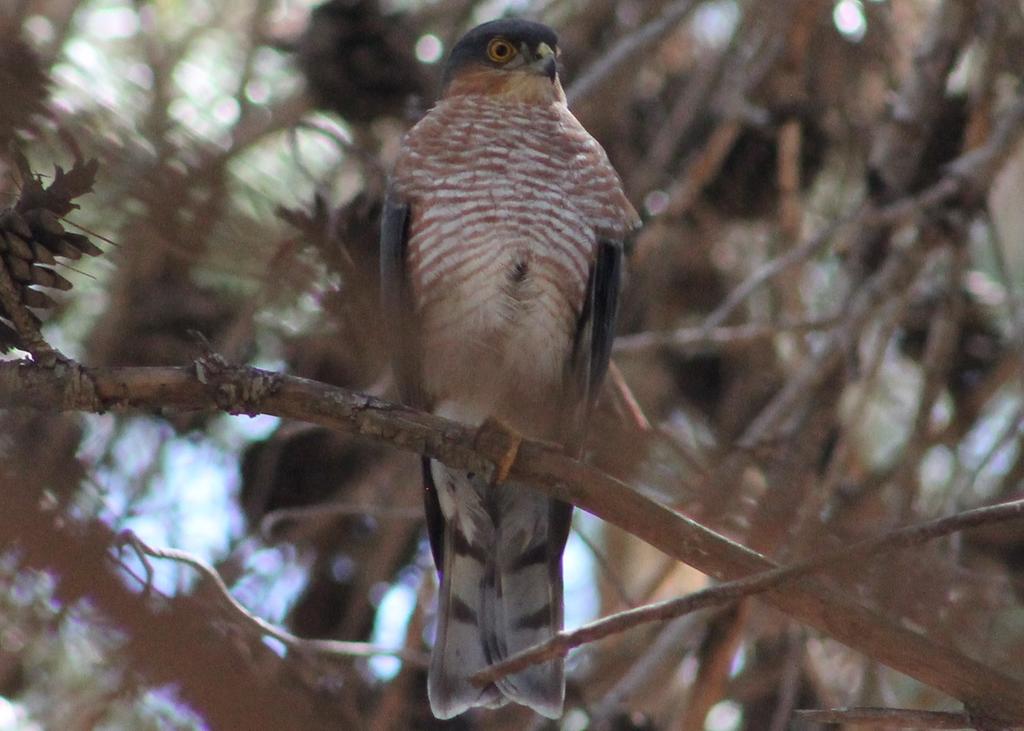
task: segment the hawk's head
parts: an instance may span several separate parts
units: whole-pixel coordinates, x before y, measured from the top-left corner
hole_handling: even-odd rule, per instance
[[[546,103],[565,99],[557,74],[558,39],[554,31],[543,24],[519,19],[502,19],[482,24],[465,34],[452,49],[445,67],[443,79],[444,96],[475,95],[502,96],[513,99]]]

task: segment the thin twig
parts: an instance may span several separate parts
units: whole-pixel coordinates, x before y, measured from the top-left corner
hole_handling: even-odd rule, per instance
[[[914,470],[910,465],[918,465],[931,444],[931,424],[936,404],[946,389],[955,358],[955,352],[960,336],[964,314],[964,302],[960,290],[967,261],[967,247],[957,247],[950,251],[951,265],[945,285],[945,292],[930,320],[921,361],[923,381],[907,443],[904,448],[905,459],[901,460],[904,470],[896,472],[895,483],[908,485],[901,493],[901,522],[911,515],[919,490],[912,487],[918,484],[912,477]]]
[[[977,480],[990,464],[992,460],[1012,443],[1018,440],[1024,431],[1024,406],[1018,405],[1008,417],[1004,426],[994,437],[988,449],[982,454],[975,467],[965,479],[963,486],[957,489],[956,494],[964,496],[974,495]]]
[[[838,220],[828,225],[805,243],[766,263],[731,291],[725,301],[706,317],[699,331],[702,340],[707,340],[716,329],[723,325],[741,304],[763,285],[787,269],[812,257],[822,251],[836,233],[848,221]]]
[[[198,571],[211,582],[234,615],[260,634],[275,638],[289,648],[298,652],[354,657],[393,656],[423,667],[427,666],[428,660],[421,654],[402,649],[388,648],[363,642],[309,639],[298,637],[279,627],[251,613],[235,599],[219,574],[214,568],[197,556],[177,549],[159,549],[149,546],[131,531],[124,531],[120,537],[124,544],[132,547],[138,554],[146,567],[148,577],[153,574],[144,556],[170,560],[188,565]]]
[[[868,724],[875,728],[916,728],[939,729],[973,729],[974,724],[970,716],[965,713],[883,708],[859,707],[816,710],[794,710],[794,718],[812,723],[854,725]]]
[[[707,141],[690,159],[680,180],[670,187],[668,204],[665,209],[665,215],[671,218],[681,218],[691,211],[705,187],[717,176],[728,155],[732,150],[743,129],[741,123],[734,119],[726,119],[712,132]]]
[[[736,443],[750,452],[775,440],[793,436],[785,431],[792,419],[830,380],[850,345],[851,333],[860,332],[879,306],[908,284],[922,265],[924,254],[919,247],[908,246],[906,250],[894,250],[887,258],[881,269],[852,293],[842,307],[844,314],[843,324],[828,331],[821,347],[802,363],[784,386],[750,423]],[[747,456],[742,452],[736,452],[736,460]],[[727,459],[723,467],[731,467]]]
[[[627,700],[656,684],[655,678],[664,673],[666,667],[678,667],[681,659],[686,653],[696,648],[706,615],[690,615],[668,623],[661,628],[657,637],[645,647],[643,652],[620,678],[611,689],[601,691],[600,699],[586,705],[595,728],[602,728],[600,721],[606,719],[619,709]]]
[[[707,717],[712,707],[724,699],[734,659],[743,639],[751,613],[751,601],[736,602],[717,614],[708,624],[699,650],[695,655],[698,665],[697,673],[671,722],[668,727],[682,731],[705,731]]]
[[[600,87],[607,78],[664,38],[698,6],[698,0],[676,0],[665,7],[659,16],[620,40],[592,66],[573,83],[566,92],[568,103],[574,105],[587,97]]]
[[[887,351],[915,287],[911,285],[901,294],[891,300],[878,315],[876,322],[877,333],[874,337],[870,356],[858,366],[859,394],[844,419],[844,427],[840,431],[822,478],[800,507],[795,520],[794,537],[810,538],[813,531],[811,527],[820,525],[821,517],[832,503],[856,452],[854,428],[849,425],[863,424],[872,399],[880,388],[879,381]]]
[[[789,726],[788,722],[791,717],[801,689],[804,667],[805,640],[806,636],[801,628],[791,624],[786,635],[786,647],[785,654],[782,660],[783,666],[776,695],[776,701],[768,731],[785,731]]]
[[[990,213],[984,219],[988,234],[988,238],[995,268],[1005,292],[1005,303],[1012,326],[1011,338],[1020,340],[1024,338],[1024,291],[1020,291],[1019,284],[1012,273],[1005,252],[1009,250],[1009,246],[1005,241],[993,217]]]
[[[869,155],[869,165],[876,178],[876,197],[885,200],[906,194],[910,189],[926,157],[924,151],[933,127],[940,118],[944,90],[959,54],[974,34],[979,3],[975,0],[941,0],[930,16],[923,34],[912,57],[912,67],[892,100],[889,120],[876,131]]]
[[[574,532],[587,548],[603,573],[606,580],[615,591],[623,605],[630,608],[636,607],[637,603],[630,595],[621,577],[611,564],[605,554],[585,532],[577,528]]]
[[[612,390],[614,402],[629,424],[641,432],[648,432],[652,431],[652,426],[618,366],[614,361],[609,361],[607,378]]]
[[[71,220],[65,216],[61,220],[70,225],[80,230],[89,235],[99,239],[106,243],[118,248],[121,248],[121,244],[118,243],[99,233]]]
[[[415,508],[406,508],[348,503],[328,503],[318,505],[277,509],[265,515],[259,523],[259,532],[265,538],[269,538],[282,522],[295,521],[306,521],[315,519],[352,516],[363,516],[387,519],[423,519],[423,510]]]
[[[614,614],[571,631],[560,632],[548,641],[518,653],[477,673],[470,680],[481,687],[530,666],[567,654],[571,649],[633,628],[646,623],[671,619],[699,610],[735,601],[741,598],[768,591],[812,573],[850,562],[854,558],[865,558],[883,551],[903,549],[955,532],[976,526],[1024,518],[1024,499],[967,511],[951,516],[896,530],[882,536],[865,540],[851,546],[829,552],[818,558],[783,567],[779,567],[744,578],[717,585],[674,599]]]
[[[644,353],[654,348],[666,347],[686,355],[697,355],[729,348],[744,346],[785,333],[804,333],[828,329],[839,323],[839,319],[834,317],[801,321],[770,323],[753,322],[735,326],[716,327],[709,331],[704,327],[687,327],[674,330],[643,332],[617,338],[614,344],[614,354],[627,354]]]

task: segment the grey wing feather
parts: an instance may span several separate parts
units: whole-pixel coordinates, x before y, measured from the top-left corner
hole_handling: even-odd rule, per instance
[[[567,392],[573,402],[564,411],[572,421],[566,428],[566,446],[571,454],[578,455],[582,448],[588,424],[609,364],[615,329],[619,291],[621,286],[623,246],[622,242],[601,238],[598,242],[596,258],[591,268],[584,304],[577,325],[570,376]],[[560,582],[560,571],[556,572],[571,528],[572,505],[552,499],[549,520],[550,540],[549,549],[553,575],[557,574]]]
[[[420,385],[420,359],[417,341],[416,312],[407,273],[407,255],[410,206],[389,192],[385,200],[381,224],[380,253],[380,284],[384,334],[393,362],[393,370],[401,400],[406,404],[418,408],[427,408]],[[440,572],[444,562],[444,521],[432,476],[429,458],[422,459],[424,499],[428,533],[436,567]]]
[[[621,276],[623,246],[621,242],[599,238],[596,258],[591,268],[584,305],[577,324],[570,377],[573,381],[569,386],[568,392],[575,401],[566,412],[573,415],[573,422],[567,429],[570,451],[577,452],[581,447],[587,425],[598,396],[599,390],[608,368],[614,336]]]
[[[622,243],[605,240],[600,240],[598,246],[598,255],[594,270],[592,290],[593,323],[590,350],[590,365],[586,397],[588,408],[592,409],[600,386],[607,372],[614,338],[620,285],[623,248]]]
[[[380,254],[380,282],[384,337],[390,353],[400,398],[406,404],[419,408],[423,408],[419,384],[419,367],[415,334],[415,308],[406,269],[410,206],[389,193],[385,199],[381,223]]]

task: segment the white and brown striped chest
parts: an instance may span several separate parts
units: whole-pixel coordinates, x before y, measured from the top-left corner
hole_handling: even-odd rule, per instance
[[[482,97],[443,102],[408,135],[395,174],[395,187],[411,208],[408,272],[422,330],[424,387],[446,415],[477,421],[491,415],[517,422],[530,403],[550,404],[561,388],[599,231],[629,228],[619,181],[600,148],[562,105],[541,106],[495,102]]]

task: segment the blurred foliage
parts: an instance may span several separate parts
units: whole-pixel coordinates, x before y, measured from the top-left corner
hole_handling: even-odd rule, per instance
[[[1001,110],[1022,94],[1024,19],[1018,2],[980,2],[923,139],[908,186],[894,190],[870,154],[940,2],[923,0],[705,0],[663,37],[573,102],[576,113],[607,149],[645,221],[629,267],[616,361],[650,429],[611,390],[595,420],[589,458],[649,494],[782,561],[910,522],[1024,493],[1024,206],[1024,152],[1018,146],[979,205],[952,205],[933,221],[913,221],[865,243],[842,231],[757,288],[721,321],[707,321],[738,285],[865,203],[896,200],[937,183],[951,160],[987,141]],[[433,102],[444,50],[471,25],[508,11],[544,19],[560,31],[566,88],[675,4],[664,0],[332,0],[318,7],[304,0],[9,0],[0,7],[0,250],[53,346],[90,365],[185,365],[199,353],[196,331],[224,358],[391,396],[377,323],[376,230],[386,172],[403,132]],[[295,728],[426,728],[779,729],[793,707],[880,705],[946,708],[949,699],[759,607],[641,629],[572,654],[565,720],[544,726],[520,708],[476,712],[443,725],[429,719],[423,669],[389,658],[295,657],[231,619],[191,568],[156,561],[151,592],[142,595],[144,566],[125,551],[96,582],[108,593],[94,602],[86,588],[58,591],[67,576],[42,570],[16,535],[0,534],[0,728],[204,728],[234,717],[202,680],[172,682],[147,655],[139,634],[166,634],[184,657],[220,654],[238,675],[219,679],[224,695],[259,712],[274,703],[295,709]],[[312,427],[273,419],[186,414],[52,416],[0,413],[0,489],[24,492],[71,555],[87,544],[110,556],[116,533],[130,528],[152,545],[185,549],[213,563],[245,607],[301,636],[370,641],[424,653],[431,635],[433,574],[423,539],[416,460]],[[1024,677],[1024,531],[1009,523],[842,572],[858,595],[1010,674]],[[569,624],[698,588],[706,579],[622,533],[581,514],[565,560]],[[794,414],[788,436],[751,455],[741,437],[847,317],[843,305],[891,255],[929,240],[922,267],[846,335],[844,361]],[[151,622],[120,626],[110,616],[121,605],[152,611]],[[0,305],[0,350],[18,345],[9,315]]]

